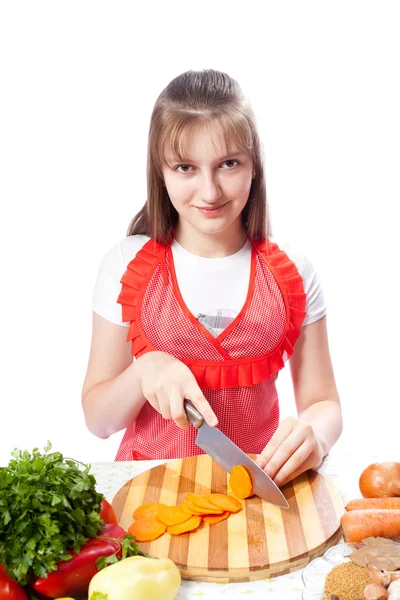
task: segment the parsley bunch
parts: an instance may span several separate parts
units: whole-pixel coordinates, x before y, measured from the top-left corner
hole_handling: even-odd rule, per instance
[[[58,561],[71,559],[70,549],[76,552],[91,538],[95,537],[103,529],[104,524],[100,517],[100,506],[103,495],[95,491],[95,477],[89,473],[90,467],[72,459],[65,459],[60,452],[49,453],[52,445],[48,442],[42,455],[36,447],[31,454],[27,451],[14,450],[8,466],[0,468],[0,562],[12,577],[24,586],[31,577],[44,577],[47,573],[56,570]]]

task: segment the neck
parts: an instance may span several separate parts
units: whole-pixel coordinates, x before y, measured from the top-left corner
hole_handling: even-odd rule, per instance
[[[184,249],[193,254],[206,258],[220,258],[232,255],[239,251],[246,242],[247,236],[245,229],[241,226],[233,231],[225,231],[212,234],[205,234],[193,229],[189,230],[180,226],[179,222],[175,230],[175,239]]]

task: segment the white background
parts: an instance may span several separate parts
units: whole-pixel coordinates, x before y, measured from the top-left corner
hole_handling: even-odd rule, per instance
[[[392,436],[394,446],[398,444],[399,400],[398,381],[399,367],[398,222],[400,145],[399,90],[400,24],[398,2],[311,1],[293,2],[151,2],[19,1],[0,3],[0,195],[1,201],[0,464],[7,464],[13,447],[33,449],[51,439],[54,448],[83,461],[113,460],[122,432],[107,440],[96,439],[85,427],[80,401],[91,336],[91,297],[99,264],[106,251],[125,234],[129,221],[145,200],[145,159],[149,119],[156,97],[172,78],[188,69],[216,68],[236,77],[255,108],[265,151],[268,191],[274,237],[279,242],[287,241],[304,252],[319,270],[327,297],[330,346],[344,412],[345,428],[342,440],[353,444],[355,452],[364,444],[375,446]],[[295,411],[288,369],[278,379],[283,416]]]

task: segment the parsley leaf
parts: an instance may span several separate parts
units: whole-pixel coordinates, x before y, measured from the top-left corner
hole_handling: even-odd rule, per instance
[[[0,563],[4,565],[9,574],[21,584],[25,585],[31,577],[44,577],[47,573],[56,570],[58,561],[71,559],[71,550],[77,551],[91,538],[96,536],[104,527],[104,523],[100,518],[100,505],[103,495],[95,491],[95,477],[89,473],[91,465],[86,465],[72,459],[65,459],[60,452],[50,452],[52,447],[49,441],[41,454],[36,447],[31,453],[16,449],[11,453],[12,458],[7,467],[0,467]]]
[[[126,534],[122,539],[118,538],[106,538],[108,539],[112,539],[119,544],[119,550],[122,545],[122,554],[120,558],[117,557],[118,549],[114,554],[107,556],[103,557],[99,557],[96,561],[96,565],[99,571],[100,570],[108,566],[126,558],[128,556],[136,556],[138,555],[150,558],[152,558],[148,553],[143,552],[135,542],[136,538],[128,534]]]

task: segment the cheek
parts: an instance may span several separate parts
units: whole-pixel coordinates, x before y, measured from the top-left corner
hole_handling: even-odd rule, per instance
[[[188,185],[188,182],[180,182],[174,179],[169,180],[165,178],[165,183],[169,197],[173,205],[177,204],[181,205],[190,199],[191,193],[190,185]]]

